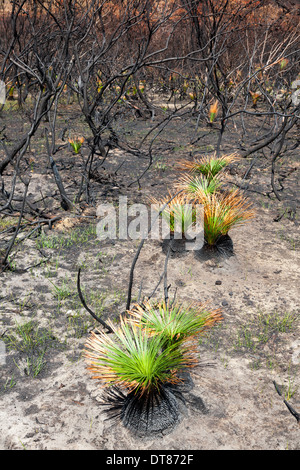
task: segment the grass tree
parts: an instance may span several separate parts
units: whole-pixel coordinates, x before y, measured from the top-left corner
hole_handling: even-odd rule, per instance
[[[239,189],[233,190],[228,190],[223,187],[221,177],[221,173],[227,164],[236,160],[236,155],[232,154],[220,158],[215,161],[211,158],[203,158],[200,165],[200,161],[191,163],[187,162],[185,165],[190,168],[189,172],[181,177],[176,184],[176,190],[182,191],[163,209],[162,216],[169,225],[171,233],[176,231],[176,229],[184,235],[192,228],[195,234],[195,227],[199,228],[199,213],[203,214],[202,218],[205,247],[212,248],[216,248],[220,247],[220,243],[228,236],[228,232],[235,227],[242,225],[254,218],[255,212],[251,203],[247,197]],[[155,198],[150,198],[151,202],[157,206],[159,210],[169,198],[169,196],[158,200]],[[200,212],[200,205],[202,209]]]
[[[232,153],[218,158],[215,153],[211,156],[204,156],[191,162],[187,161],[181,162],[180,168],[188,172],[182,177],[176,185],[190,200],[196,207],[200,203],[203,208],[203,224],[205,247],[212,248],[216,248],[220,247],[220,242],[224,240],[228,236],[228,232],[233,228],[242,225],[247,222],[255,216],[255,212],[250,202],[239,189],[231,191],[224,190],[222,186],[222,174],[224,170],[229,164],[237,161],[238,157],[236,153]]]
[[[113,336],[100,331],[96,333],[92,332],[87,341],[84,354],[88,363],[88,368],[92,373],[94,378],[100,380],[107,388],[104,401],[111,416],[121,418],[124,425],[137,433],[158,432],[173,426],[179,419],[179,409],[176,397],[171,389],[180,381],[178,371],[196,364],[195,353],[181,343],[165,345],[159,336],[149,336],[145,330],[133,322],[121,319],[120,326],[114,330]]]
[[[250,201],[238,190],[235,190],[228,193],[218,194],[209,194],[203,195],[203,192],[199,197],[199,203],[203,205],[204,209],[204,236],[205,242],[208,247],[216,247],[221,238],[228,235],[228,232],[233,228],[244,224],[254,218],[255,212]]]
[[[86,343],[84,354],[90,371],[94,379],[100,380],[106,388],[104,396],[104,403],[108,408],[109,415],[114,418],[120,418],[124,425],[136,433],[144,435],[164,431],[174,426],[180,419],[180,400],[182,396],[177,385],[182,384],[182,373],[197,365],[196,343],[190,340],[222,318],[219,310],[209,311],[205,306],[197,307],[186,307],[176,304],[171,306],[163,302],[159,304],[151,304],[147,302],[140,306],[136,306],[130,311],[126,319],[121,318],[119,327],[115,328],[110,324],[115,334],[108,334],[102,331],[92,332]]]

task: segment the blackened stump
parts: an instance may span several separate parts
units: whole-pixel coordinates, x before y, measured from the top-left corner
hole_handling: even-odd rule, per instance
[[[200,250],[196,250],[194,251],[196,258],[197,258],[203,261],[206,261],[210,259],[227,258],[234,256],[233,242],[229,235],[223,235],[218,240],[215,245],[209,245],[205,242],[203,246]]]
[[[126,395],[116,387],[107,392],[104,405],[108,406],[107,412],[110,419],[120,419],[124,426],[136,435],[140,437],[148,437],[162,433],[171,432],[181,419],[181,412],[184,401],[180,391],[168,385],[164,385],[160,390],[141,397],[138,393],[131,392]]]

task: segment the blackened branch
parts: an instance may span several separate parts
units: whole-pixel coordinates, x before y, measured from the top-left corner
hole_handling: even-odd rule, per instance
[[[95,314],[87,305],[83,296],[80,285],[80,275],[81,269],[80,267],[78,271],[77,282],[77,288],[80,300],[81,300],[82,304],[86,310],[90,313],[93,318],[104,326],[109,332],[110,333],[114,333],[114,332],[110,326],[104,321]]]
[[[290,412],[296,419],[299,424],[300,422],[300,414],[284,399],[283,401],[286,406]],[[274,380],[273,383],[277,392],[281,397],[282,395],[282,393],[278,385]]]

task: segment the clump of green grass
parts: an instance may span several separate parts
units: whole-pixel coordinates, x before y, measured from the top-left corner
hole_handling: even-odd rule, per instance
[[[245,196],[241,194],[239,190],[236,190],[229,193],[225,193],[221,195],[211,194],[205,194],[201,193],[199,196],[199,203],[203,205],[204,211],[204,238],[207,245],[212,247],[217,245],[218,241],[223,237],[227,235],[232,228],[243,225],[254,217],[255,213],[250,202]]]
[[[171,194],[159,200],[152,196],[150,199],[151,204],[156,208],[157,212],[159,212],[164,208],[161,214],[169,229],[171,233],[178,232],[184,235],[188,232],[189,229],[195,225],[197,215],[196,210],[190,202],[189,198],[183,194],[179,194],[172,198]],[[164,209],[165,204],[166,206]]]
[[[0,231],[4,231],[4,230],[8,229],[13,226],[16,225],[16,219],[12,218],[14,217],[1,216],[0,219]]]
[[[129,313],[135,323],[145,329],[151,335],[158,335],[164,346],[175,344],[178,342],[186,341],[202,333],[214,324],[222,320],[220,309],[210,310],[206,304],[192,305],[186,307],[179,303],[170,305],[164,302],[154,305],[148,302],[144,302],[143,305],[136,305]]]
[[[298,390],[297,384],[296,386],[295,383],[295,377],[290,377],[289,375],[288,379],[288,383],[285,387],[284,385],[284,396],[286,400],[290,400],[295,394]]]
[[[32,357],[27,357],[25,363],[24,372],[29,376],[36,377],[45,369],[47,362],[44,358],[45,354],[46,351],[41,351],[39,355],[37,357],[31,356]]]
[[[270,333],[274,332],[283,333],[287,332],[292,329],[299,320],[299,317],[295,313],[291,312],[275,312],[271,313],[260,313],[258,316],[258,325],[261,330],[267,332],[265,333]]]
[[[299,320],[296,314],[290,312],[286,312],[278,313],[280,312],[264,313],[260,312],[259,314],[240,327],[237,332],[236,337],[233,341],[234,349],[237,350],[248,350],[253,352],[258,350],[263,345],[267,343],[275,335],[273,334],[285,333],[293,329],[293,328]]]
[[[49,280],[53,287],[52,294],[56,297],[59,304],[60,304],[62,300],[66,299],[75,293],[75,286],[71,284],[73,282],[63,279],[60,285],[57,285],[53,283],[53,282]]]
[[[52,234],[48,234],[42,233],[36,240],[36,244],[38,249],[48,248],[49,249],[57,249],[68,248],[75,245],[82,245],[87,243],[92,240],[97,240],[96,226],[94,224],[90,224],[83,229],[81,228],[76,228],[69,230],[66,234],[56,233]]]
[[[53,340],[53,336],[51,330],[42,330],[38,327],[37,322],[31,320],[23,324],[16,323],[16,326],[13,333],[4,336],[4,340],[8,348],[21,352],[29,352],[43,348]]]
[[[178,182],[176,186],[178,190],[183,190],[185,194],[189,195],[189,198],[195,198],[199,199],[200,195],[207,196],[208,194],[212,194],[216,192],[220,189],[221,185],[220,179],[216,176],[208,180],[204,175],[184,175]]]
[[[15,380],[14,375],[11,377],[6,379],[6,380],[0,388],[0,391],[2,391],[4,392],[11,389],[16,385],[16,381]]]
[[[88,369],[93,373],[93,378],[100,379],[107,385],[117,385],[126,389],[130,392],[138,393],[139,397],[155,393],[159,393],[164,384],[169,383],[178,383],[179,379],[176,376],[176,372],[189,364],[191,360],[189,351],[185,349],[179,349],[177,344],[162,348],[161,338],[159,336],[149,337],[145,331],[134,324],[121,319],[121,323],[119,328],[115,330],[115,339],[109,335],[98,330],[96,335],[93,331],[86,344],[85,356],[89,365]],[[110,323],[111,329],[115,328]]]
[[[203,156],[204,157],[194,159],[193,161],[184,161],[180,163],[180,168],[189,172],[194,175],[202,175],[210,182],[229,164],[237,160],[238,159],[237,154],[234,153],[229,155],[224,155],[218,158],[216,154]]]
[[[264,347],[275,339],[280,342],[282,335],[293,331],[299,322],[299,316],[293,312],[278,312],[259,312],[251,317],[244,323],[236,326],[235,330],[230,332],[224,323],[217,323],[215,327],[208,331],[205,336],[199,338],[199,344],[204,347],[214,351],[225,349],[227,353],[241,353],[251,358],[251,367],[259,368],[264,364],[269,368],[273,368],[278,364],[275,357],[269,356]]]
[[[22,324],[17,323],[13,331],[3,337],[5,343],[8,350],[17,352],[19,357],[21,358],[22,367],[22,372],[24,371],[28,376],[37,377],[47,364],[46,355],[47,350],[55,345],[60,344],[59,340],[53,335],[51,328],[39,328],[38,323],[35,321],[31,320]],[[16,363],[17,367],[21,367]]]

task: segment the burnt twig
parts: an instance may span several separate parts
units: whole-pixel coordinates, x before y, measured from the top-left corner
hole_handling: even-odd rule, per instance
[[[80,275],[81,269],[80,267],[78,271],[77,284],[77,288],[80,300],[81,300],[82,304],[86,310],[90,313],[93,318],[104,326],[110,333],[114,333],[114,332],[110,326],[104,321],[95,314],[87,305],[81,291],[80,284]]]
[[[300,422],[300,414],[284,399],[283,401],[286,406],[290,412],[296,419],[299,424]],[[280,397],[281,395],[282,397],[282,393],[278,385],[274,380],[273,383],[276,390]]]
[[[5,254],[4,259],[0,260],[0,264],[2,264],[2,271],[6,270],[7,264],[7,260],[19,231],[21,224],[23,216],[24,208],[25,207],[27,191],[28,191],[29,182],[25,182],[25,189],[23,199],[22,206],[19,217],[17,226],[13,236],[10,241]]]
[[[169,297],[168,292],[169,292],[170,284],[168,287],[167,280],[167,269],[168,261],[171,249],[172,241],[171,239],[168,249],[168,250],[165,261],[164,270],[164,292],[165,304],[169,303],[168,302]]]

